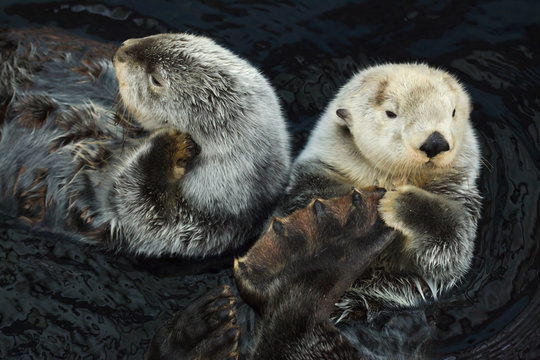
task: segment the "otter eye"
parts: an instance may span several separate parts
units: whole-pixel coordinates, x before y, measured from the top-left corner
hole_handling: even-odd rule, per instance
[[[153,75],[149,76],[151,77],[151,81],[154,86],[158,87],[162,87],[162,85]]]
[[[392,119],[397,117],[398,116],[394,113],[390,111],[386,111],[386,113],[387,117]]]
[[[452,117],[455,117],[455,108],[452,113]]]

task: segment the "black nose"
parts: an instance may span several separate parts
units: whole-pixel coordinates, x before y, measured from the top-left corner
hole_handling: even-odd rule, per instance
[[[430,159],[441,153],[449,150],[449,145],[446,140],[439,132],[435,131],[428,138],[422,145],[419,149],[420,150],[426,153],[426,154]]]

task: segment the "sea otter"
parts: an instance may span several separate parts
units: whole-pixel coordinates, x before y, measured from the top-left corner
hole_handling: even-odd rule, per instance
[[[262,222],[271,212],[288,179],[289,159],[288,137],[277,97],[269,82],[250,64],[207,38],[188,34],[164,34],[126,41],[115,53],[111,46],[48,29],[33,30],[5,30],[0,35],[2,50],[0,97],[2,101],[0,153],[0,204],[3,211],[12,213],[34,226],[49,227],[75,233],[82,241],[112,249],[153,256],[175,255],[193,257],[213,256],[238,248],[260,232]],[[119,91],[121,106],[116,106]]]
[[[435,298],[458,282],[468,270],[473,256],[474,239],[482,201],[476,183],[479,174],[480,154],[477,138],[469,118],[472,107],[468,95],[456,78],[444,71],[421,64],[386,64],[367,68],[355,76],[341,89],[320,118],[306,146],[293,165],[291,179],[280,207],[283,214],[302,207],[315,197],[329,198],[341,195],[352,187],[377,186],[388,190],[381,200],[379,211],[386,224],[396,230],[393,244],[371,265],[371,270],[362,276],[337,304],[335,318],[341,319],[351,313],[362,312],[371,306],[401,308],[411,308]]]

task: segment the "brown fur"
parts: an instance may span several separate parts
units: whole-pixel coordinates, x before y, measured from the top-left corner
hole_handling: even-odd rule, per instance
[[[261,315],[253,349],[248,358],[260,360],[281,359],[299,359],[306,360],[325,359],[358,360],[361,356],[345,335],[330,322],[329,317],[335,303],[369,264],[390,242],[390,229],[384,226],[378,216],[377,205],[384,192],[373,188],[373,191],[351,191],[344,197],[313,201],[307,206],[284,218],[273,218],[267,230],[246,255],[235,260],[234,274],[238,290],[242,298]],[[235,360],[238,356],[236,351],[239,332],[233,328],[224,332],[236,319],[236,310],[233,303],[223,303],[223,296],[229,297],[228,288],[218,288],[197,300],[175,316],[173,320],[155,333],[146,359],[225,359],[224,354]],[[209,339],[220,346],[207,346]],[[216,302],[221,302],[224,308],[215,306]],[[215,321],[216,316],[222,317],[222,321]]]
[[[222,286],[211,291],[199,298],[189,305],[155,333],[145,357],[146,360],[180,359],[193,360],[225,360],[239,360],[238,340],[240,335],[240,330],[236,323],[236,299],[229,286]]]
[[[295,261],[296,257],[316,257],[321,248],[321,243],[334,236],[349,236],[351,232],[359,234],[368,232],[374,225],[377,218],[377,207],[380,196],[380,192],[372,188],[366,191],[354,191],[343,197],[326,200],[320,199],[314,200],[304,209],[299,210],[284,218],[273,218],[268,228],[264,234],[252,247],[246,255],[235,260],[235,277],[240,291],[246,302],[259,311],[265,302],[265,298],[272,292],[272,284],[274,280],[278,283],[284,277],[283,270],[292,267],[291,262]],[[324,227],[319,212],[327,212],[331,215],[332,223]],[[361,219],[356,216],[361,209]]]
[[[38,129],[43,126],[51,113],[55,111],[57,107],[55,103],[47,96],[33,95],[19,100],[16,105],[12,109],[13,113],[17,114],[17,121],[21,126],[33,129]]]
[[[379,83],[375,98],[375,104],[378,106],[382,105],[386,97],[386,87],[387,89],[389,83],[388,80],[381,80]]]
[[[44,219],[46,212],[46,205],[47,185],[44,181],[48,174],[48,169],[39,169],[33,182],[25,191],[21,192],[20,197],[18,216],[20,219],[32,225],[34,225],[40,222]]]
[[[82,62],[84,66],[77,67],[75,68],[71,68],[70,70],[78,73],[87,76],[89,81],[91,81],[97,78],[101,75],[102,71],[101,67],[96,64],[95,62],[91,61],[88,59],[83,59]]]

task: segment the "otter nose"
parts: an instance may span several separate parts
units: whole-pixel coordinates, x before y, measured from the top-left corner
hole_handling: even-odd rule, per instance
[[[440,132],[434,131],[422,145],[422,146],[418,149],[426,153],[426,154],[430,159],[441,153],[449,150],[449,144]]]

